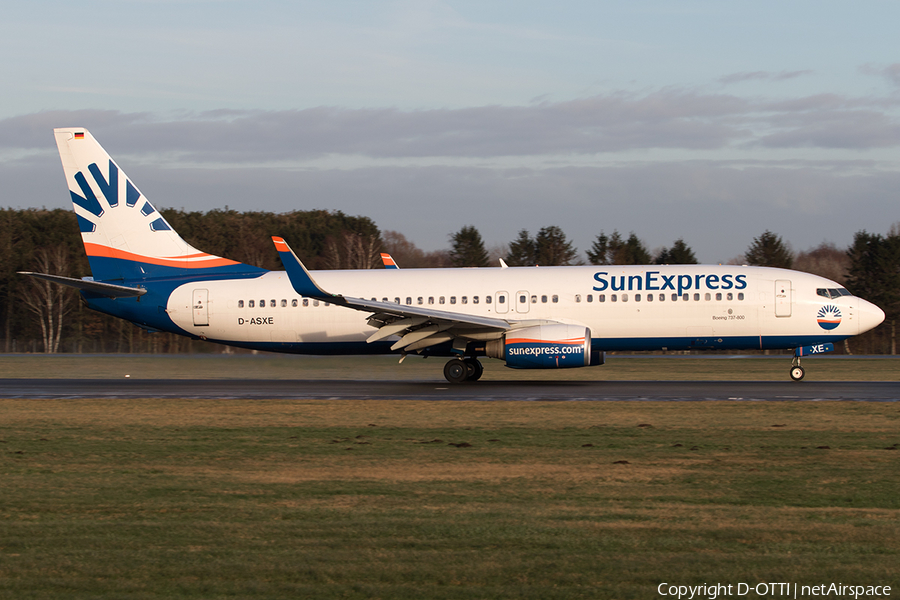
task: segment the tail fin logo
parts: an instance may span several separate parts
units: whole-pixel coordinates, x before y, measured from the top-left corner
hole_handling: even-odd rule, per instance
[[[104,176],[97,164],[93,162],[88,166],[88,170],[97,188],[100,192],[109,208],[118,208],[120,203],[119,169],[112,160],[109,160],[108,175]],[[106,210],[101,204],[89,182],[82,171],[78,171],[74,177],[82,194],[70,189],[73,203],[95,217],[100,218],[105,214]],[[146,218],[156,213],[159,217],[149,223],[150,231],[164,231],[172,229],[169,225],[150,203],[142,198],[140,193],[129,180],[125,178],[125,208],[134,209],[140,204],[140,211]],[[78,214],[80,231],[87,233],[96,231],[96,222],[87,217]]]

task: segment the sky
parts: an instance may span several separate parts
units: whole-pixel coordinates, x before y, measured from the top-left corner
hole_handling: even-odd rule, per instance
[[[397,230],[427,252],[448,247],[450,233],[474,224],[489,247],[509,243],[523,230],[559,225],[583,255],[600,232],[636,233],[652,251],[683,238],[703,263],[725,262],[740,256],[765,229],[776,232],[798,252],[829,242],[845,248],[860,229],[883,234],[900,218],[900,44],[897,40],[900,4],[893,1],[559,1],[367,1],[83,0],[77,3],[39,0],[5,6],[0,28],[0,207],[72,208],[51,131],[55,127],[86,126],[155,206],[204,211],[220,208],[281,212],[322,208],[371,217],[382,230]]]

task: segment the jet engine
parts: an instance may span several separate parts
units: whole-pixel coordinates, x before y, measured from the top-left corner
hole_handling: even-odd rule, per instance
[[[604,353],[591,351],[591,333],[589,328],[581,325],[557,324],[547,324],[528,327],[507,332],[502,338],[487,342],[485,352],[488,357],[505,360],[508,367],[527,369],[544,369],[569,368],[600,365],[604,363]]]

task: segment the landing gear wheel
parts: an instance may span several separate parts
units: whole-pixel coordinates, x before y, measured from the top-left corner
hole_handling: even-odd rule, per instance
[[[801,366],[797,365],[791,368],[790,373],[791,380],[798,381],[802,380],[805,374],[805,370]]]
[[[467,380],[472,381],[476,381],[480,379],[483,374],[484,370],[483,365],[477,359],[473,358],[466,358],[464,361],[469,369]]]
[[[451,383],[461,383],[465,381],[469,378],[469,366],[462,359],[452,359],[444,365],[444,377]]]

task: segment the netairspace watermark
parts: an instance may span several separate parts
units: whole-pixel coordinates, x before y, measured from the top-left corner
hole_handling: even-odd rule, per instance
[[[793,599],[831,597],[850,598],[856,600],[860,598],[889,598],[891,594],[891,586],[879,585],[849,585],[841,583],[822,583],[811,585],[806,585],[789,582],[772,582],[724,584],[680,585],[663,582],[656,588],[660,596],[681,600],[703,599],[710,600],[729,597],[752,598],[789,598]]]

